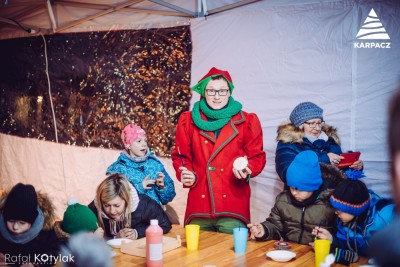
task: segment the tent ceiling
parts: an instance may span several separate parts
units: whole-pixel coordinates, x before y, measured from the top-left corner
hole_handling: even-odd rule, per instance
[[[22,0],[1,0],[0,9],[0,32],[12,27],[14,31],[39,32],[46,34],[57,33],[74,30],[72,28],[83,24],[92,22],[103,18],[107,16],[116,16],[111,18],[118,18],[116,15],[127,17],[139,14],[146,14],[156,16],[166,16],[175,17],[179,19],[185,18],[187,19],[212,15],[245,5],[260,1],[260,0],[174,0],[167,1],[159,0],[132,0],[128,1],[108,0],[83,0],[79,1],[59,0],[40,0],[36,1]]]

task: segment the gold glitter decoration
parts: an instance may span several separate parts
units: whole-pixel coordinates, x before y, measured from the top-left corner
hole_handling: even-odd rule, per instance
[[[180,114],[188,109],[191,95],[190,86],[191,53],[192,47],[189,25],[175,28],[139,30],[59,34],[46,37],[53,104],[56,116],[59,142],[75,145],[122,149],[120,134],[123,127],[127,124],[133,122],[141,126],[147,133],[150,148],[159,156],[169,156],[174,142],[176,124]],[[45,64],[43,44],[40,37],[18,39],[0,40],[0,70],[3,74],[0,79],[0,118],[2,122],[1,131],[5,133],[54,141],[53,124],[46,77],[44,72]],[[16,110],[11,104],[13,99],[19,103]]]

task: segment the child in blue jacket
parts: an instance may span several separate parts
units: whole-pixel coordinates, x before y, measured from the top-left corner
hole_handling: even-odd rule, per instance
[[[329,239],[332,243],[331,248],[335,250],[336,262],[347,265],[358,260],[358,255],[369,256],[369,241],[374,234],[382,229],[394,219],[395,215],[395,206],[391,199],[386,199],[379,196],[371,190],[369,190],[363,182],[358,179],[364,177],[363,172],[356,170],[350,170],[345,172],[348,178],[340,183],[335,189],[330,198],[331,205],[334,207],[337,217],[337,232],[334,237],[326,229],[315,227],[312,233],[321,239]]]
[[[171,201],[175,196],[176,194],[173,181],[167,172],[159,159],[157,159],[153,152],[150,151],[147,145],[147,140],[145,131],[139,126],[133,124],[129,124],[122,131],[121,136],[125,149],[118,158],[107,170],[106,175],[117,173],[124,175],[133,185],[135,187],[139,194],[144,194],[155,200],[158,203],[164,205]]]

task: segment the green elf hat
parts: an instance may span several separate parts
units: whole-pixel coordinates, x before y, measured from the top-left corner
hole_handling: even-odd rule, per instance
[[[213,77],[220,75],[222,75],[227,82],[230,89],[230,93],[232,93],[234,86],[232,82],[232,79],[228,71],[220,70],[214,67],[212,67],[208,73],[194,86],[192,88],[193,91],[197,92],[202,96],[204,97],[205,88],[208,83],[212,78]]]
[[[68,202],[69,205],[67,209],[64,214],[63,220],[61,224],[61,229],[71,235],[80,232],[84,232],[95,231],[98,227],[97,222],[97,218],[93,211],[87,206],[82,205],[78,203],[75,199],[70,199]]]

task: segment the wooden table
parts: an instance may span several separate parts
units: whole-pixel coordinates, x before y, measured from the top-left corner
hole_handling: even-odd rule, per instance
[[[273,243],[276,241],[257,242],[253,240],[249,240],[247,246],[247,251],[245,255],[235,255],[233,248],[233,236],[228,234],[204,231],[200,231],[199,251],[187,251],[185,237],[183,226],[178,225],[174,225],[171,231],[165,236],[175,237],[180,234],[182,241],[182,247],[163,254],[163,260],[164,266],[169,266],[176,267],[180,266],[191,267],[201,267],[205,265],[222,266],[275,266],[296,267],[301,266],[314,267],[314,253],[311,247],[306,245],[301,245],[292,243],[292,251],[297,254],[296,258],[288,262],[282,263],[276,262],[265,256],[267,251],[274,250]],[[122,253],[116,248],[117,255],[115,257],[115,262],[114,266],[121,267],[145,266],[146,259]],[[353,266],[358,266],[363,264],[367,264],[367,258],[361,257],[357,263],[350,264]],[[336,264],[332,266],[344,266]]]

